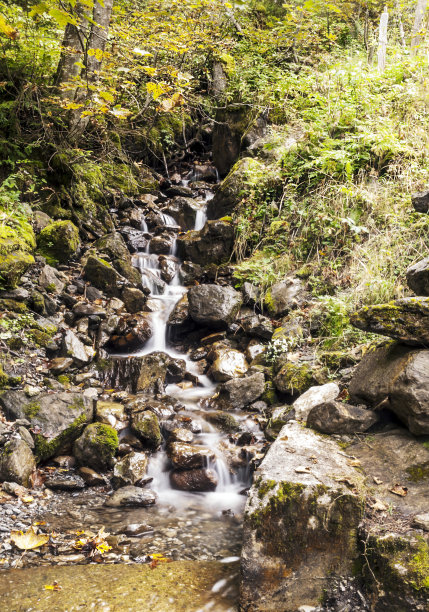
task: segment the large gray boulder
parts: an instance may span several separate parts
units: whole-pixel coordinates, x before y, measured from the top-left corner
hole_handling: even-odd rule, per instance
[[[329,584],[339,576],[351,575],[358,552],[356,532],[362,516],[363,508],[362,500],[358,492],[362,477],[352,468],[334,441],[327,440],[294,422],[284,426],[256,472],[245,510],[243,544],[241,564],[241,610],[254,612],[273,610],[285,612],[296,612],[302,605],[317,606]]]
[[[104,377],[107,384],[113,387],[127,390],[133,393],[142,392],[151,393],[162,393],[166,384],[173,382],[177,382],[181,380],[179,373],[185,373],[186,367],[184,360],[174,359],[165,353],[157,351],[140,357],[122,358],[112,358],[108,364],[104,372]]]
[[[79,465],[102,471],[111,467],[112,459],[116,453],[119,445],[118,435],[115,429],[103,423],[92,423],[86,427],[82,435],[74,442],[73,453]]]
[[[191,317],[196,323],[216,329],[226,329],[234,320],[242,304],[242,298],[241,294],[230,287],[223,287],[216,285],[198,285],[200,286],[191,287],[188,293],[189,309],[189,313]]]
[[[407,283],[411,290],[419,296],[429,296],[429,257],[428,257],[409,267],[406,272]]]
[[[399,299],[386,304],[366,306],[351,315],[350,320],[353,325],[361,330],[387,336],[408,344],[416,346],[427,346],[429,342],[429,297],[409,297]]]
[[[352,400],[375,407],[383,402],[384,406],[389,408],[396,414],[412,433],[419,435],[429,434],[429,350],[414,349],[398,343],[391,343],[366,353],[357,368],[349,386],[349,393]]]
[[[219,398],[221,400],[225,400],[233,409],[242,409],[256,401],[261,397],[265,389],[265,375],[261,372],[256,372],[248,376],[241,378],[237,378],[230,380],[222,385],[220,389]]]
[[[6,391],[0,394],[0,406],[8,420],[26,419],[30,422],[32,433],[35,443],[35,453],[38,459],[45,460],[58,454],[72,444],[75,439],[80,436],[85,425],[93,419],[93,400],[83,393],[79,392],[42,393],[30,399],[23,391]]]
[[[325,402],[336,399],[340,393],[340,389],[336,383],[332,382],[324,385],[316,386],[311,387],[306,391],[293,403],[294,417],[297,421],[301,421],[305,423],[310,412],[313,408]]]
[[[226,262],[230,257],[233,249],[234,237],[234,228],[231,222],[222,220],[207,221],[202,230],[194,231],[190,231],[178,237],[177,242],[178,255],[181,259],[190,261],[196,264],[204,265],[213,264],[220,264]]]
[[[307,420],[307,426],[322,433],[329,434],[349,434],[362,433],[366,431],[379,420],[378,414],[370,410],[361,407],[343,403],[335,400],[331,400],[313,408],[309,414]]]
[[[36,466],[35,459],[31,450],[27,443],[21,439],[12,439],[6,443],[0,451],[0,481],[16,482],[21,485],[28,486],[29,482],[29,478]]]
[[[265,306],[272,317],[280,317],[285,315],[290,311],[300,306],[304,301],[306,297],[306,293],[302,282],[300,279],[292,277],[288,277],[272,286],[267,293],[264,300]]]

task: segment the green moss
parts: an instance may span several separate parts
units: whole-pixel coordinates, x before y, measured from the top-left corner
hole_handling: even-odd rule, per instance
[[[24,413],[28,419],[32,419],[35,418],[40,411],[41,409],[40,403],[36,402],[37,401],[33,401],[29,403],[23,408]]]
[[[419,482],[423,480],[429,479],[429,461],[424,463],[414,465],[409,467],[405,470],[409,475],[411,481],[415,483]]]
[[[422,538],[418,538],[419,543],[417,553],[412,558],[409,565],[411,571],[413,575],[411,583],[414,588],[418,590],[424,589],[429,591],[429,544]]]
[[[114,456],[117,450],[119,445],[119,441],[117,431],[109,425],[101,423],[94,424],[96,429],[95,442],[102,447],[104,453],[106,453],[109,457]]]
[[[71,383],[70,381],[70,377],[66,375],[62,374],[58,376],[57,379],[59,383],[66,387],[69,387]]]
[[[284,393],[288,393],[292,395],[304,393],[314,382],[313,374],[308,364],[299,364],[288,362],[279,371],[275,379],[275,385],[278,390]]]
[[[263,393],[261,397],[261,400],[265,402],[270,406],[275,404],[278,402],[278,398],[274,387],[270,381],[269,381],[265,383],[265,388]]]
[[[36,345],[42,347],[46,348],[52,341],[51,336],[52,335],[38,329],[32,329],[27,332],[28,337],[32,339]]]
[[[77,252],[80,247],[79,233],[77,227],[70,221],[55,221],[44,228],[40,233],[37,240],[39,252],[47,259],[48,263],[55,265],[59,262],[64,264]]]
[[[18,313],[23,314],[28,310],[26,305],[22,302],[17,301],[12,299],[0,299],[0,310],[9,311]]]
[[[61,449],[63,447],[69,444],[78,438],[87,423],[87,419],[85,414],[82,414],[74,420],[71,425],[55,438],[49,441],[44,436],[40,434],[35,435],[35,454],[38,461],[44,461],[56,455]]]
[[[0,366],[0,389],[2,389],[8,385],[9,383],[9,377],[4,371],[1,365]]]
[[[158,420],[155,414],[149,411],[146,411],[141,413],[135,413],[132,417],[132,428],[134,431],[145,445],[154,450],[160,446],[162,442],[162,437]]]

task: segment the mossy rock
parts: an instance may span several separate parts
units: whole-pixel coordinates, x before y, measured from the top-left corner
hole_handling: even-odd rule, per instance
[[[31,338],[36,345],[44,348],[48,347],[52,341],[51,335],[45,332],[38,329],[33,329],[28,332],[28,336]]]
[[[16,287],[21,277],[34,262],[34,258],[32,252],[36,245],[34,233],[30,224],[25,221],[18,221],[13,228],[6,225],[0,225],[0,285],[12,288]]]
[[[115,429],[106,424],[100,423],[92,423],[86,427],[82,435],[74,442],[73,453],[79,465],[89,467],[95,470],[107,470],[111,465],[111,461],[117,451],[119,444],[118,435]]]
[[[38,250],[47,260],[49,264],[65,263],[74,255],[77,253],[80,247],[80,241],[78,228],[70,221],[56,221],[45,227],[40,233],[38,237]]]
[[[140,439],[144,445],[150,449],[155,450],[162,444],[162,438],[158,418],[153,412],[147,411],[142,412],[136,412],[131,415],[131,427],[134,432]]]
[[[9,377],[4,371],[1,365],[0,366],[0,389],[2,389],[6,387],[9,383]]]
[[[84,268],[84,276],[97,288],[105,292],[108,296],[115,297],[120,297],[121,290],[125,280],[115,269],[110,263],[100,257],[91,254],[87,259]]]
[[[274,384],[277,390],[283,393],[291,395],[299,395],[303,393],[315,383],[312,371],[308,364],[299,364],[288,362],[282,366],[282,367],[274,379]]]
[[[223,432],[230,433],[238,431],[240,428],[239,424],[235,418],[230,414],[226,412],[222,411],[216,411],[210,412],[204,415],[205,420],[214,425]]]
[[[18,313],[23,314],[28,310],[26,305],[22,302],[17,301],[12,299],[0,299],[0,311],[9,311]]]

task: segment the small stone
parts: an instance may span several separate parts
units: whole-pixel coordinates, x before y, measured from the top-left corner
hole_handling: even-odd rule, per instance
[[[413,525],[425,531],[429,531],[429,513],[424,513],[426,514],[420,514],[415,516],[413,520]]]
[[[126,486],[115,491],[111,497],[106,501],[105,505],[109,507],[143,507],[155,504],[156,500],[156,496],[155,492],[149,489],[143,489],[133,486]]]
[[[106,484],[106,478],[98,473],[94,470],[90,468],[86,467],[79,467],[79,474],[88,486],[98,486]]]
[[[73,472],[64,472],[59,471],[50,474],[45,481],[45,486],[53,490],[80,490],[85,488],[85,482],[82,477],[77,474]]]
[[[72,358],[66,357],[58,357],[51,360],[48,367],[51,372],[55,375],[57,375],[67,371],[73,366],[74,362]]]

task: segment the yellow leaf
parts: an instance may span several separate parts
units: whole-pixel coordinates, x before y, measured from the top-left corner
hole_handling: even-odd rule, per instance
[[[19,549],[24,550],[29,550],[33,549],[38,548],[46,544],[49,540],[49,535],[45,534],[37,534],[33,527],[30,527],[25,534],[21,531],[12,531],[10,536],[11,540]]]
[[[19,36],[19,31],[14,28],[8,24],[2,15],[0,13],[0,33],[2,33],[12,40],[16,40]]]
[[[148,82],[146,85],[147,90],[152,96],[154,100],[158,99],[164,92],[164,87],[161,85],[157,83],[153,82]]]
[[[44,585],[44,589],[46,590],[59,591],[63,588],[55,582],[54,584],[50,585]]]
[[[34,497],[30,496],[24,496],[20,499],[25,503],[30,503],[34,501]]]
[[[70,110],[75,110],[80,108],[84,106],[83,104],[73,103],[75,102],[71,102],[66,104],[65,109]]]
[[[114,96],[109,92],[99,92],[99,96],[103,98],[106,102],[113,102],[114,100]]]

